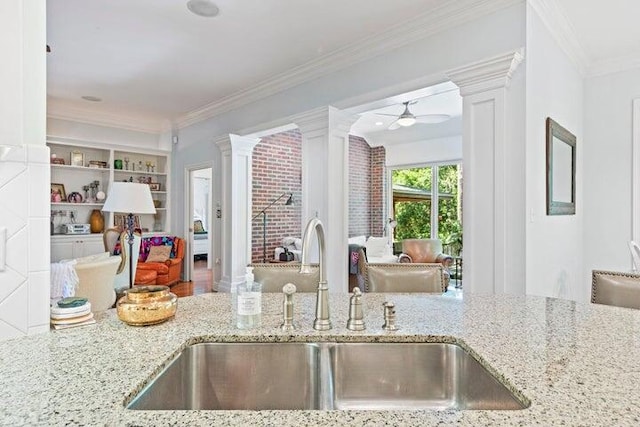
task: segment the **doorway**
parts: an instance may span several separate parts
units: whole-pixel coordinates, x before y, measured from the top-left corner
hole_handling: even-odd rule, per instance
[[[188,278],[193,284],[193,295],[212,292],[213,284],[213,258],[212,249],[213,245],[212,190],[213,168],[206,166],[196,166],[188,169],[189,204],[184,216],[187,218],[189,248],[187,252]]]
[[[401,242],[405,239],[423,238],[440,240],[443,253],[452,257],[449,289],[462,289],[462,163],[437,163],[416,167],[391,169],[393,219],[397,220],[393,231],[394,242],[399,246],[396,251],[400,251]]]

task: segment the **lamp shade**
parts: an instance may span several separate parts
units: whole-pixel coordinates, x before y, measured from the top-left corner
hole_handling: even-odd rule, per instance
[[[129,213],[136,214],[155,214],[156,212],[149,186],[146,184],[126,182],[113,182],[110,188],[104,205],[102,211],[113,212]]]

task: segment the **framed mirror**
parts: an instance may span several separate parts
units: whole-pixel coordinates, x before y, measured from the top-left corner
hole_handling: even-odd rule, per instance
[[[575,214],[576,170],[576,136],[550,118],[546,118],[546,183],[547,215],[570,215]]]

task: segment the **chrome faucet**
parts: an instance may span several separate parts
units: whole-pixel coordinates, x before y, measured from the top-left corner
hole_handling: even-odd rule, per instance
[[[300,274],[311,274],[309,259],[309,246],[314,231],[316,232],[319,248],[319,281],[317,289],[316,312],[316,317],[314,321],[313,328],[317,330],[327,330],[331,329],[331,324],[329,312],[328,289],[326,278],[325,255],[326,255],[324,235],[324,231],[322,223],[318,218],[312,218],[307,224],[303,238],[301,253],[301,263]]]

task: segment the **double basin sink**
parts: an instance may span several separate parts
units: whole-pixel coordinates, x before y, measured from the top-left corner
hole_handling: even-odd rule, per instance
[[[516,396],[461,346],[448,343],[299,343],[201,343],[188,346],[181,352],[132,399],[126,408],[137,410],[340,410],[450,409],[457,410],[480,409],[505,410],[524,409],[530,405],[525,398]]]

